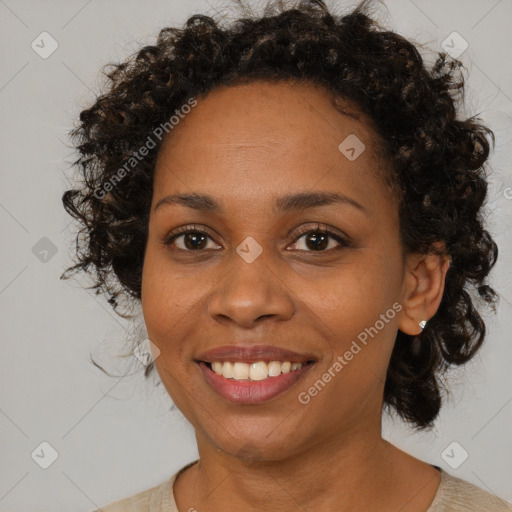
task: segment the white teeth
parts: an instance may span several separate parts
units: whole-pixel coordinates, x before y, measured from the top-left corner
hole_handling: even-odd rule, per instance
[[[264,362],[257,362],[251,364],[249,370],[249,376],[251,380],[262,380],[268,378],[268,365]]]
[[[222,368],[222,373],[223,377],[228,378],[233,378],[233,363],[229,362],[224,362],[226,363],[220,363]]]
[[[288,361],[283,362],[279,361],[272,361],[268,363],[261,361],[249,364],[242,362],[224,362],[216,361],[211,363],[212,370],[218,375],[221,375],[225,378],[239,380],[249,380],[258,381],[263,380],[269,377],[276,377],[284,373],[288,373],[302,368],[303,363],[292,363]]]
[[[282,362],[281,364],[279,361],[273,361],[268,364],[268,376],[272,377],[281,375]]]
[[[248,379],[249,375],[249,366],[247,363],[239,362],[235,362],[233,366],[233,378],[236,380],[244,380]]]
[[[212,363],[212,370],[217,374],[222,375],[223,373],[223,364],[220,362],[216,361]]]

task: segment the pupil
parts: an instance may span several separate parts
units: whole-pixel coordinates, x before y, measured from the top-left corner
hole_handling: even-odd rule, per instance
[[[311,233],[308,238],[308,240],[314,239],[316,241],[313,246],[313,248],[325,248],[325,243],[327,239],[328,238],[324,235],[319,233]],[[320,243],[317,242],[320,240]]]
[[[203,239],[199,241],[204,243],[205,235],[197,233],[187,233],[185,237],[185,246],[189,249],[195,249],[202,248],[202,246],[196,245],[196,243],[198,239]],[[192,240],[192,244],[188,243]]]

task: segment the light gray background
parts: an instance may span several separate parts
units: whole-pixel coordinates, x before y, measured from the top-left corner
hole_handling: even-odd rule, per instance
[[[2,263],[0,271],[1,355],[0,433],[1,437],[0,510],[5,512],[32,511],[88,511],[162,482],[197,455],[192,429],[177,411],[169,412],[170,400],[162,387],[144,381],[141,371],[116,380],[105,376],[88,362],[90,352],[112,370],[130,332],[130,324],[115,316],[103,297],[96,297],[75,281],[59,281],[59,275],[70,262],[73,228],[61,205],[61,194],[68,185],[65,173],[74,157],[66,136],[80,110],[91,103],[98,86],[98,69],[107,62],[123,59],[140,45],[153,42],[160,28],[181,23],[194,12],[212,14],[219,2],[163,0],[56,0],[50,1],[0,0],[0,53],[2,60],[0,80],[1,160],[0,219],[2,238]],[[489,228],[501,250],[492,282],[502,296],[497,316],[488,318],[489,336],[477,359],[452,375],[453,400],[445,406],[433,432],[416,435],[401,423],[385,417],[384,436],[410,453],[512,501],[512,411],[511,360],[512,304],[511,269],[512,179],[512,151],[511,0],[414,0],[387,1],[388,11],[381,8],[383,22],[400,33],[439,50],[442,41],[455,30],[470,44],[461,57],[469,71],[466,113],[479,113],[495,132],[498,146],[491,159],[493,170],[490,187]],[[60,46],[48,59],[42,59],[30,46],[42,31],[48,31]],[[60,455],[48,469],[41,469],[30,455],[45,440]],[[440,455],[455,440],[470,454],[458,469],[451,468]],[[33,247],[45,236],[55,245],[57,253],[44,263],[33,252]]]

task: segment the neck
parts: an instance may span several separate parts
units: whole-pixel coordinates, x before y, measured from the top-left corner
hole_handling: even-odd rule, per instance
[[[284,459],[272,460],[264,456],[259,460],[237,458],[218,450],[204,437],[196,433],[200,457],[200,461],[189,469],[176,481],[175,489],[176,500],[180,510],[207,510],[211,512],[226,512],[238,510],[255,511],[271,509],[277,512],[289,512],[298,510],[387,510],[384,502],[396,483],[397,477],[395,461],[399,450],[380,437],[380,420],[378,425],[365,431],[355,429],[350,432],[338,433],[330,439],[325,439]]]

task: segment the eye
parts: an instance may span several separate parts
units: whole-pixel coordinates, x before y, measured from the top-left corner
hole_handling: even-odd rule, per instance
[[[327,228],[317,225],[313,229],[309,227],[302,228],[299,232],[298,238],[296,238],[294,243],[295,249],[308,252],[328,252],[334,249],[329,246],[329,239],[336,241],[338,246],[345,247],[349,246],[347,239],[339,233]],[[303,246],[301,249],[299,241],[304,238]],[[338,250],[335,245],[334,250]]]
[[[220,246],[216,244],[212,247],[207,247],[208,238],[213,241],[211,236],[208,231],[203,228],[194,226],[184,226],[179,228],[178,228],[173,232],[168,235],[164,241],[164,245],[170,246],[177,240],[182,239],[180,244],[175,244],[179,246],[176,248],[183,251],[199,251],[210,248],[220,248]]]
[[[300,229],[298,235],[292,245],[296,250],[308,252],[328,252],[334,250],[339,250],[335,247],[330,247],[330,241],[335,241],[339,247],[348,247],[349,243],[346,237],[335,231],[318,224],[312,227],[310,225]],[[175,230],[166,237],[164,241],[164,245],[169,246],[175,244],[178,250],[190,252],[198,252],[208,249],[218,249],[222,247],[215,243],[209,231],[199,226],[183,226]],[[213,246],[208,247],[208,239],[213,242]],[[301,247],[299,241],[304,238],[303,246]],[[181,243],[176,243],[179,239]]]

